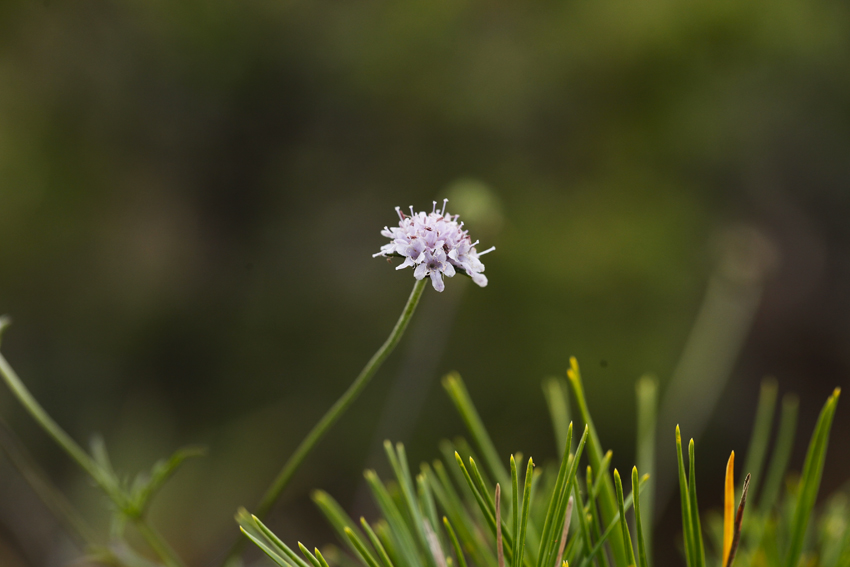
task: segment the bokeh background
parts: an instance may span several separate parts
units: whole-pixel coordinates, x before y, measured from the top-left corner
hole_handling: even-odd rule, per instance
[[[0,3],[0,310],[15,318],[1,345],[6,356],[44,406],[78,441],[103,433],[117,469],[131,476],[183,444],[205,443],[209,456],[186,464],[153,505],[153,519],[191,565],[214,565],[237,532],[232,516],[238,505],[251,506],[304,434],[348,384],[390,330],[413,283],[412,276],[369,256],[383,244],[378,229],[395,221],[394,205],[426,209],[445,196],[492,255],[485,257],[490,285],[482,290],[456,277],[442,295],[428,289],[408,336],[359,401],[306,462],[269,522],[286,540],[317,545],[334,538],[309,500],[310,488],[326,488],[352,513],[372,513],[360,483],[364,466],[387,470],[376,448],[384,437],[406,441],[413,462],[436,457],[438,440],[464,431],[438,380],[449,369],[461,372],[501,452],[521,450],[541,461],[557,455],[540,383],[545,376],[563,376],[570,354],[578,357],[601,438],[622,470],[634,463],[635,379],[648,372],[658,377],[663,399],[675,377],[699,389],[673,403],[671,420],[690,420],[701,450],[701,503],[718,505],[727,451],[745,451],[760,381],[767,374],[801,397],[800,427],[792,467],[799,468],[817,412],[832,388],[850,382],[850,6],[833,0],[551,1],[532,3],[468,0],[402,1],[10,0]],[[78,553],[10,464],[0,458],[0,546],[3,566],[63,565]],[[0,413],[55,481],[105,535],[109,516],[105,500],[2,389]],[[847,443],[850,411],[840,403],[823,488],[834,491],[850,477]],[[658,509],[657,563],[675,565],[678,503],[664,500]],[[674,441],[666,428],[658,451]]]

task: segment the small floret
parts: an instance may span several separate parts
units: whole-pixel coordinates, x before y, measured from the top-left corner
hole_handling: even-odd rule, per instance
[[[485,268],[479,257],[496,249],[493,247],[479,253],[476,248],[478,241],[472,242],[467,230],[463,230],[463,222],[458,223],[459,215],[452,215],[446,211],[447,198],[441,211],[437,211],[435,200],[431,213],[427,214],[423,211],[416,213],[410,206],[410,217],[396,207],[400,225],[392,228],[386,227],[380,233],[390,240],[373,257],[382,256],[386,257],[397,256],[405,259],[396,269],[414,267],[414,277],[419,280],[429,277],[435,290],[441,293],[445,287],[443,277],[452,277],[458,272],[468,276],[480,287],[485,287],[489,281],[482,273]]]

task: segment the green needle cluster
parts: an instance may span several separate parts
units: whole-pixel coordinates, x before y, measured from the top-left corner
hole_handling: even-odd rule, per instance
[[[594,428],[577,363],[573,358],[568,375],[574,401],[585,425],[577,442],[573,423],[564,419],[570,407],[566,389],[551,378],[543,385],[561,455],[557,468],[535,467],[535,460],[528,458],[523,476],[519,455],[511,455],[503,462],[459,374],[451,373],[442,382],[467,428],[471,443],[461,438],[439,444],[444,458],[422,465],[415,479],[410,472],[403,445],[384,444],[393,473],[392,479],[380,479],[374,471],[367,471],[366,479],[382,517],[371,525],[361,518],[362,533],[330,495],[318,491],[313,498],[350,553],[364,567],[441,567],[445,566],[522,567],[650,567],[652,523],[643,513],[649,478],[633,467],[629,478],[623,479],[617,469],[610,472],[612,451],[605,451]],[[774,485],[785,476],[796,415],[796,399],[788,396],[783,404],[780,429],[765,477],[760,505],[755,510],[740,508],[734,558],[736,566],[799,567],[801,558],[818,567],[844,567],[850,555],[850,531],[844,515],[843,530],[827,539],[810,537],[830,429],[839,394],[837,389],[826,403],[812,437],[801,478],[782,492]],[[697,497],[695,441],[691,440],[685,449],[678,426],[676,435],[682,516],[683,557],[688,567],[725,566],[719,541],[706,540]],[[237,518],[243,530],[281,567],[317,567],[318,554],[300,545],[303,557],[294,562],[290,548],[269,536],[270,532],[257,518],[243,512]],[[765,459],[776,398],[775,384],[768,380],[763,388],[747,462],[761,473]],[[646,466],[653,466],[654,448],[645,446],[654,435],[657,388],[654,379],[644,378],[638,388],[639,453]],[[816,525],[850,511],[846,500],[832,499],[828,513]],[[709,535],[717,533],[715,517],[706,518]],[[822,557],[821,563],[812,563],[811,557]],[[584,474],[577,474],[584,459]]]

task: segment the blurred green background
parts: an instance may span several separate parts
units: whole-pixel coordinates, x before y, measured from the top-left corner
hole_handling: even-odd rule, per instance
[[[500,450],[549,459],[557,453],[540,383],[548,375],[563,376],[570,355],[578,356],[599,432],[621,470],[634,463],[634,381],[646,371],[658,376],[663,395],[676,372],[715,383],[716,406],[697,394],[673,405],[676,414],[707,412],[700,434],[702,503],[719,504],[727,451],[745,451],[761,377],[774,374],[781,390],[801,393],[800,433],[792,467],[798,468],[818,410],[833,386],[850,383],[850,6],[830,0],[563,1],[530,3],[435,0],[429,2],[8,0],[0,4],[0,310],[16,319],[3,341],[4,353],[49,412],[80,442],[102,431],[118,469],[132,475],[184,443],[206,443],[210,456],[187,464],[154,504],[153,518],[191,565],[212,565],[235,536],[234,509],[252,504],[298,442],[385,339],[414,280],[371,256],[383,243],[379,228],[394,222],[396,205],[425,209],[448,194],[476,238],[498,250],[485,258],[490,285],[482,290],[456,277],[442,296],[428,289],[407,338],[362,397],[304,465],[269,523],[285,540],[317,545],[334,539],[308,497],[310,488],[324,487],[354,514],[371,512],[360,485],[364,466],[387,470],[375,447],[384,436],[407,442],[413,462],[436,457],[438,440],[464,431],[437,379],[450,369],[461,372]],[[0,548],[4,565],[61,565],[77,553],[12,467],[0,459]],[[108,520],[106,501],[3,390],[0,413],[54,479],[105,533]],[[850,476],[846,442],[850,419],[840,403],[823,489],[833,490]],[[679,558],[669,536],[656,539],[658,563],[675,565]],[[659,511],[659,530],[676,534],[678,503]]]

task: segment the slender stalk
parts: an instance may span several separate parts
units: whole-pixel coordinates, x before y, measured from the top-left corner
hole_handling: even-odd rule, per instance
[[[254,515],[261,519],[267,515],[307,456],[327,432],[366,387],[371,379],[401,339],[415,311],[428,280],[428,278],[416,282],[405,306],[396,324],[385,342],[371,358],[349,387],[301,442],[267,490],[256,507]],[[245,538],[241,539],[232,547],[225,559],[225,566],[243,549]]]
[[[0,353],[0,373],[7,385],[20,402],[51,438],[65,450],[74,461],[98,482],[102,482],[102,475],[99,467],[71,437],[67,435],[55,421],[51,418],[30,393],[4,357]]]
[[[97,543],[93,530],[77,510],[51,481],[13,434],[4,421],[0,418],[0,448],[39,498],[76,542],[82,550],[95,547]]]
[[[179,558],[176,553],[157,530],[147,523],[144,518],[135,518],[134,523],[135,527],[151,547],[163,561],[167,567],[185,567],[183,563]]]
[[[27,389],[5,358],[0,353],[0,374],[7,385],[23,406],[45,431],[84,471],[88,473],[107,494],[119,509],[123,510],[126,505],[125,496],[96,462],[52,419]],[[135,518],[134,521],[140,532],[168,567],[183,567],[183,563],[158,533],[141,518]],[[4,329],[8,320],[0,318],[0,334]]]

